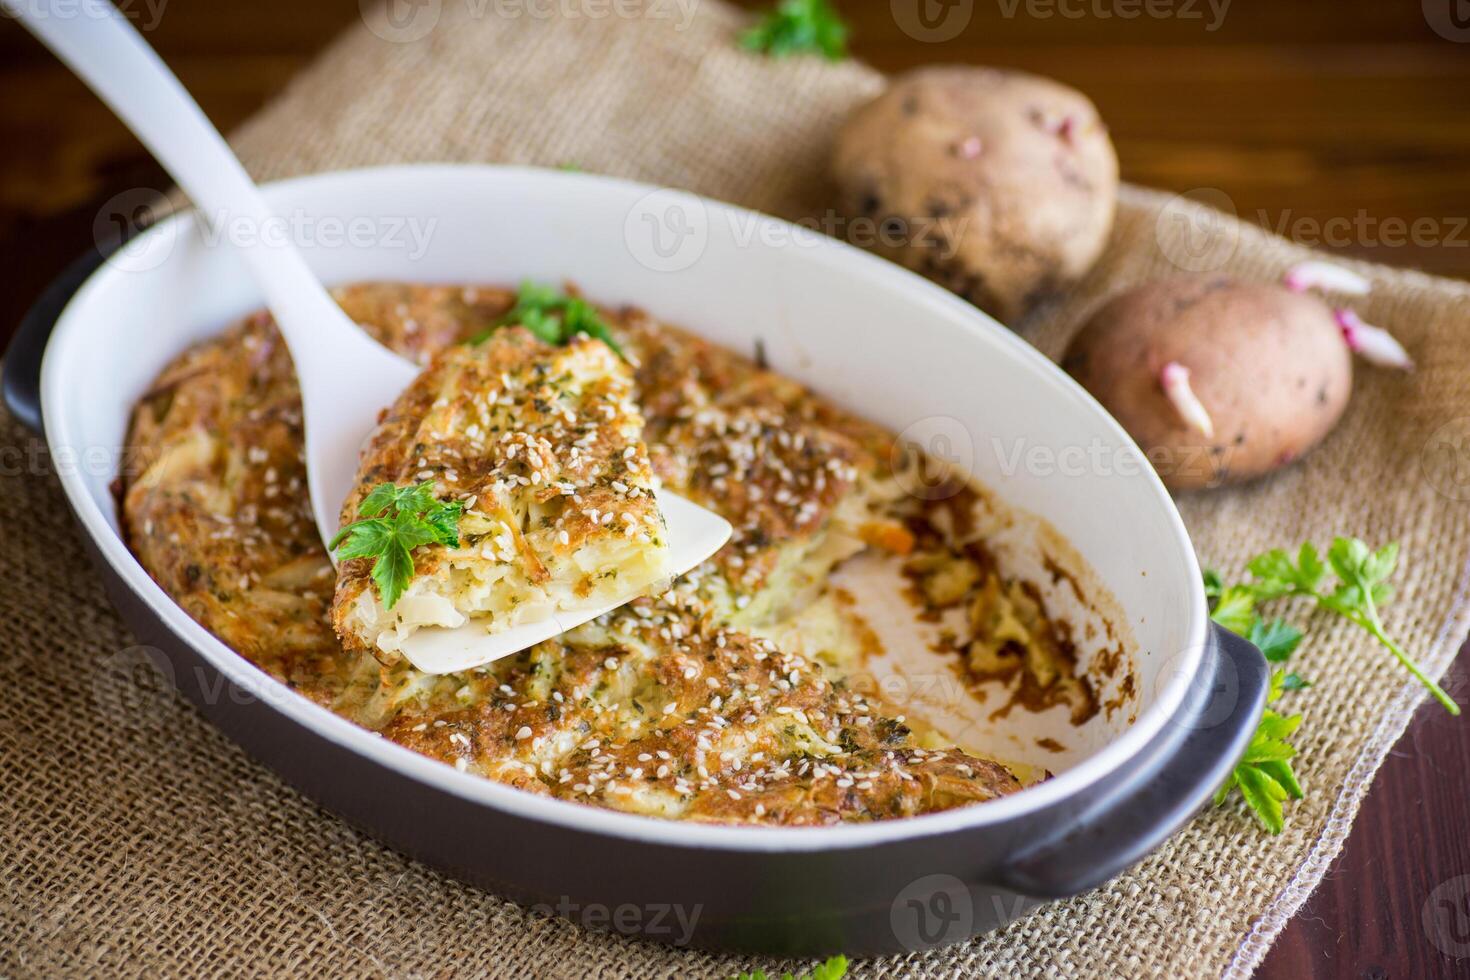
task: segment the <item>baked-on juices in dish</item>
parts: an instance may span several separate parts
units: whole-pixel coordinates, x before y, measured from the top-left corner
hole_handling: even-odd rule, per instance
[[[1011,763],[1030,741],[992,737],[999,700],[1022,716],[1047,711],[1046,735],[1068,740],[1068,718],[1115,711],[1105,694],[1131,679],[1125,653],[1077,662],[1070,637],[1093,633],[1075,610],[1093,591],[1039,567],[1038,592],[1021,594],[1002,555],[1023,529],[977,495],[910,494],[893,435],[744,357],[634,310],[598,310],[632,373],[650,469],[664,488],[720,512],[735,528],[723,550],[656,596],[648,596],[512,657],[456,673],[430,674],[377,647],[342,643],[331,626],[334,572],[315,528],[305,489],[299,392],[289,358],[267,315],[259,315],[177,357],[138,403],[128,442],[140,455],[128,464],[123,513],[131,545],[145,568],[184,609],[242,655],[304,695],[384,737],[456,768],[542,796],[669,819],[762,825],[806,826],[907,817],[995,799],[1045,775],[1046,765]],[[384,344],[422,364],[504,321],[517,296],[501,288],[374,283],[334,291],[349,315]],[[905,616],[929,632],[918,650],[928,682],[893,687],[877,674],[880,658],[910,646]],[[860,564],[882,566],[853,601],[835,580]],[[417,457],[362,483],[421,484]],[[548,356],[514,331],[497,339],[511,356]],[[970,697],[981,680],[998,691],[998,702]],[[883,646],[893,624],[902,638]]]
[[[343,508],[344,558],[340,573],[332,612],[335,628],[347,644],[395,656],[412,633],[424,627],[458,628],[470,621],[490,633],[545,619],[560,610],[605,606],[649,591],[668,577],[668,543],[642,432],[631,369],[604,341],[581,336],[563,346],[546,343],[521,326],[503,328],[477,343],[451,345],[434,356],[427,368],[384,414],[362,458],[356,487]],[[409,522],[411,548],[403,553],[380,546],[393,521]]]

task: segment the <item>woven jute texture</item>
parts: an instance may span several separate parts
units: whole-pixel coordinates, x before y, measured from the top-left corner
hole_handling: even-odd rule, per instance
[[[752,964],[598,934],[457,884],[382,847],[287,788],[136,667],[145,661],[90,572],[55,483],[29,435],[8,419],[0,427],[4,468],[0,608],[7,626],[0,664],[0,886],[0,975],[28,976],[273,974],[645,978],[724,977]],[[579,167],[684,188],[792,218],[821,215],[828,199],[823,166],[833,128],[851,107],[880,90],[883,79],[863,66],[806,59],[766,62],[734,48],[741,17],[711,0],[653,3],[637,17],[623,5],[561,5],[579,17],[538,16],[559,6],[431,1],[392,21],[370,13],[236,138],[241,154],[259,178],[395,161],[503,161]],[[1286,833],[1268,839],[1235,807],[1209,811],[1138,868],[1091,894],[1047,907],[997,933],[945,951],[856,965],[853,976],[1195,977],[1247,975],[1337,855],[1372,776],[1423,697],[1385,653],[1348,629],[1317,620],[1296,661],[1317,683],[1290,705],[1304,715],[1299,770],[1309,798],[1289,807]],[[1470,550],[1470,469],[1456,466],[1470,433],[1470,349],[1462,330],[1470,286],[1361,265],[1376,287],[1359,312],[1398,333],[1420,365],[1412,376],[1363,368],[1348,415],[1327,442],[1298,465],[1251,487],[1182,498],[1180,505],[1202,559],[1233,574],[1258,550],[1351,531],[1374,542],[1402,541],[1405,558],[1388,626],[1438,676],[1468,631],[1463,568]],[[1125,188],[1114,236],[1101,264],[1063,305],[1024,329],[1052,357],[1087,311],[1122,286],[1187,266],[1270,280],[1305,252],[1258,230],[1143,189]]]

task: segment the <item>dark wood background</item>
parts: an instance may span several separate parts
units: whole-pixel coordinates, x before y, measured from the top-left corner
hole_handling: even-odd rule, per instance
[[[855,54],[888,71],[939,60],[1015,66],[1056,77],[1090,94],[1113,130],[1126,180],[1179,191],[1208,188],[1225,194],[1240,216],[1332,250],[1470,279],[1470,17],[1452,18],[1464,0],[1252,0],[1058,0],[974,0],[968,25],[948,42],[926,42],[907,35],[885,0],[838,0],[855,29]],[[1270,953],[1262,977],[1470,977],[1470,958],[1455,960],[1439,949],[1422,923],[1422,909],[1436,885],[1470,872],[1470,720],[1456,720],[1426,706],[1379,775],[1341,859]],[[168,184],[134,140],[89,93],[13,23],[0,24],[0,260],[8,287],[0,292],[0,337],[6,337],[31,299],[63,265],[90,245],[99,205],[122,190]],[[228,130],[253,112],[359,11],[355,0],[131,0],[141,27],[220,127]],[[1464,702],[1470,692],[1470,668],[1463,661],[1450,680]],[[1470,944],[1470,908],[1460,908],[1455,939]],[[963,17],[966,0],[952,0],[951,11]]]

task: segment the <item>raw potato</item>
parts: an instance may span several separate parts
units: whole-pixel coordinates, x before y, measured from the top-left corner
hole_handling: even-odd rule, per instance
[[[1166,484],[1183,490],[1246,480],[1272,471],[1300,457],[1330,431],[1346,407],[1352,388],[1352,357],[1330,310],[1320,299],[1275,286],[1241,282],[1219,275],[1179,277],[1149,282],[1118,295],[1101,307],[1071,342],[1063,366],[1115,416],[1142,447]],[[1189,369],[1191,388],[1214,422],[1212,440],[1185,423],[1161,387],[1161,370],[1172,361]]]
[[[1024,73],[971,67],[939,67],[919,70],[895,80],[884,94],[855,112],[838,136],[833,163],[850,239],[939,282],[1008,324],[1016,324],[1030,308],[1085,274],[1103,250],[1112,224],[1119,180],[1116,154],[1094,106],[1085,96],[1059,83]]]

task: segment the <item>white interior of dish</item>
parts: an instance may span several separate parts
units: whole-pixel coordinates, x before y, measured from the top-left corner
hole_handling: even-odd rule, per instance
[[[138,238],[87,283],[67,308],[48,348],[43,369],[43,407],[51,446],[68,496],[109,562],[164,620],[235,682],[326,737],[451,792],[538,819],[674,843],[771,849],[841,846],[984,823],[1048,804],[1123,765],[1166,721],[1181,701],[1201,655],[1207,617],[1196,560],[1171,500],[1126,434],[1086,394],[1032,348],[968,304],[891,264],[792,225],[690,196],[606,178],[520,168],[419,166],[330,174],[276,184],[268,195],[317,272],[329,283],[368,280],[509,283],[525,278],[574,282],[590,297],[607,304],[631,303],[740,352],[762,351],[771,367],[968,469],[1008,507],[1045,519],[1110,591],[1135,642],[1138,699],[1131,709],[1103,719],[1048,763],[1060,776],[1011,798],[912,820],[814,831],[674,825],[531,796],[452,770],[371,735],[278,686],[195,624],[153,583],[122,544],[111,492],[131,407],[163,365],[183,348],[262,304],[228,243],[228,235],[260,233],[258,228],[207,234],[190,215],[168,222]],[[1023,571],[1036,552],[1019,540],[1006,554]]]

